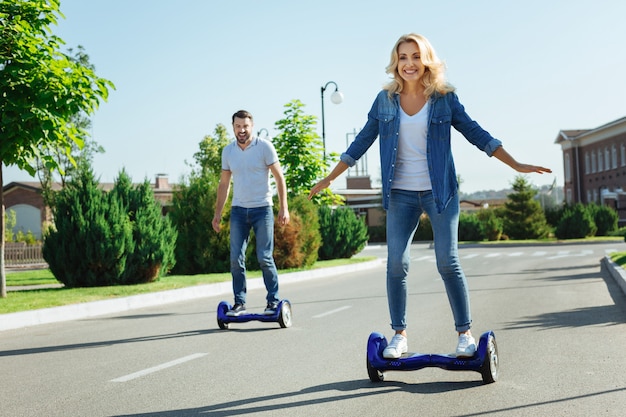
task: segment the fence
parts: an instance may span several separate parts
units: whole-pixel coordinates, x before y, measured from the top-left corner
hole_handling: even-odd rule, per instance
[[[5,266],[11,267],[24,266],[32,266],[45,265],[46,263],[42,255],[42,245],[41,243],[29,245],[23,242],[5,242]]]

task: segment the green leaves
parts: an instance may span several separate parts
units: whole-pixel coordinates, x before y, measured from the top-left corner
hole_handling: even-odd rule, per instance
[[[61,52],[60,48],[65,42],[52,34],[51,26],[56,24],[58,16],[62,16],[58,0],[1,0],[0,5],[0,115],[0,161],[8,165],[16,165],[34,175],[37,159],[42,159],[45,166],[51,169],[59,169],[59,163],[50,153],[67,154],[73,144],[81,148],[87,135],[85,130],[76,126],[72,117],[80,113],[92,114],[102,100],[107,100],[109,89],[115,87],[110,81],[97,77],[92,66],[83,59],[75,59]]]

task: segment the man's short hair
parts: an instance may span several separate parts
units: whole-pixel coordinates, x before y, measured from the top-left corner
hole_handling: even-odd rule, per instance
[[[233,114],[232,119],[232,123],[234,123],[235,118],[239,118],[244,119],[249,118],[252,122],[253,120],[253,116],[248,111],[242,110],[240,110]]]

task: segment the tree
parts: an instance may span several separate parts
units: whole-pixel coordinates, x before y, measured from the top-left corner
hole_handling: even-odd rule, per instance
[[[289,193],[293,195],[308,194],[310,190],[325,174],[330,163],[336,161],[337,155],[333,153],[323,156],[323,145],[321,140],[314,128],[317,123],[316,117],[304,114],[304,104],[296,99],[286,104],[284,113],[285,117],[274,124],[280,132],[272,141],[276,149],[284,174],[285,180]],[[344,200],[339,196],[332,193],[329,189],[325,189],[313,200],[327,204],[342,204]]]
[[[123,284],[122,278],[129,256],[134,252],[133,227],[123,202],[116,193],[106,193],[99,188],[97,180],[91,170],[86,170],[68,182],[65,188],[57,193],[54,214],[54,227],[47,231],[44,241],[43,256],[55,278],[70,288],[104,286]]]
[[[101,101],[107,99],[109,89],[114,87],[110,81],[96,76],[94,71],[59,50],[64,41],[52,34],[51,26],[57,24],[58,15],[62,17],[58,0],[1,0],[0,8],[0,184],[3,184],[2,165],[15,165],[35,176],[38,158],[48,170],[59,170],[59,162],[52,156],[60,151],[71,158],[72,143],[82,148],[87,133],[71,121],[72,116],[84,112],[87,116],[93,113]],[[0,226],[0,297],[6,297],[6,280],[4,264],[4,214]],[[0,206],[4,208],[3,195],[0,188]]]
[[[512,239],[531,239],[544,238],[549,234],[549,230],[544,213],[539,202],[533,199],[538,192],[533,189],[527,180],[523,175],[519,175],[515,179],[512,185],[514,192],[508,195],[508,199],[505,205],[504,232]]]
[[[222,124],[217,124],[213,136],[207,134],[199,144],[200,150],[194,154],[194,158],[200,170],[199,174],[203,175],[207,174],[216,178],[219,179],[221,172],[221,155],[223,148],[232,140],[228,137],[227,128]]]
[[[112,192],[112,199],[115,195],[122,203],[131,223],[134,246],[133,252],[129,254],[121,280],[124,285],[152,282],[170,271],[175,264],[175,247],[177,234],[168,217],[163,217],[160,204],[155,200],[154,193],[148,180],[134,187],[126,171],[122,171],[116,181]]]

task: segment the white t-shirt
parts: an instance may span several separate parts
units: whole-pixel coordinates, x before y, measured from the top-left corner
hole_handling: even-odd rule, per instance
[[[392,188],[413,191],[424,191],[432,189],[428,168],[427,153],[427,140],[429,108],[429,102],[427,102],[420,111],[414,115],[409,117],[400,106],[400,122],[398,148]]]
[[[270,185],[269,166],[278,162],[278,156],[272,143],[264,139],[254,138],[244,151],[238,145],[236,140],[230,143],[222,150],[222,170],[230,171],[232,175],[233,187],[233,196],[232,205],[247,208],[265,207],[272,204],[272,191]]]

